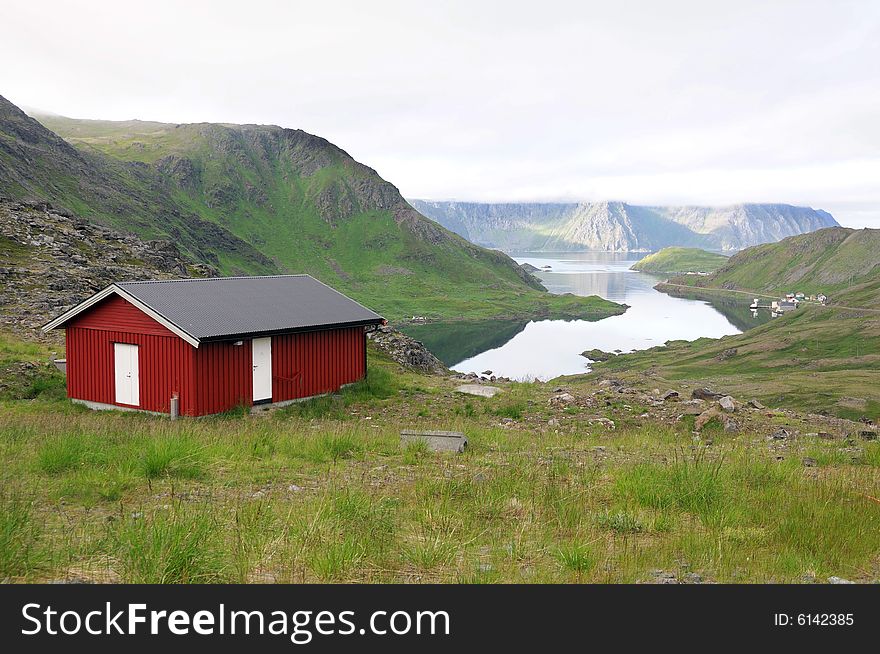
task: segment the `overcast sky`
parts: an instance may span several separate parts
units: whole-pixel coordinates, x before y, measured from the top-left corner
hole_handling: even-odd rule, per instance
[[[399,187],[406,197],[493,201],[556,200],[624,200],[628,202],[714,204],[773,201],[827,208],[845,225],[880,227],[880,2],[750,0],[677,2],[663,1],[372,1],[102,2],[4,1],[0,45],[0,93],[18,104],[83,118],[270,123],[299,128],[328,138]]]

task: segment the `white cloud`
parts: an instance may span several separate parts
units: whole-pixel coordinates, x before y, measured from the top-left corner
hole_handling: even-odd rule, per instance
[[[831,210],[843,223],[880,226],[880,120],[880,4],[874,1],[606,2],[354,2],[153,2],[147,5],[100,2],[36,2],[4,7],[5,29],[0,51],[4,66],[1,92],[15,102],[80,117],[190,121],[269,122],[304,129],[325,136],[380,172],[408,196],[486,200],[568,199],[706,203],[772,201],[810,204]]]

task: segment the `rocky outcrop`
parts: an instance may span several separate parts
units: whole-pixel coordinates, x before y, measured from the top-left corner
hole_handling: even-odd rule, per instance
[[[448,371],[441,361],[435,356],[420,342],[388,326],[383,326],[367,334],[368,339],[381,351],[403,367],[427,374],[444,374]]]
[[[683,246],[722,250],[736,250],[767,242],[774,242],[789,236],[837,225],[833,217],[824,211],[781,204],[744,204],[727,207],[679,207],[637,206],[619,202],[579,203],[504,203],[498,204],[412,200],[413,207],[442,225],[477,244],[509,251],[569,251],[576,250],[647,251],[672,246]]]
[[[158,240],[147,241],[87,221],[44,203],[26,203],[0,198],[0,324],[14,329],[18,334],[26,334],[114,281],[216,275],[217,271],[206,264],[193,264],[183,257],[173,242]]]

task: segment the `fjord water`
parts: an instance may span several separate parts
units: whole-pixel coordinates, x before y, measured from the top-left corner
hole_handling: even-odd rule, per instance
[[[582,373],[589,370],[589,361],[579,353],[596,348],[609,352],[641,350],[664,344],[668,340],[692,340],[702,337],[718,337],[738,333],[764,320],[751,318],[747,299],[729,301],[725,304],[675,297],[657,291],[652,287],[664,278],[629,270],[630,266],[643,257],[644,253],[583,252],[558,254],[526,253],[513,255],[517,262],[530,264],[543,270],[536,274],[550,292],[583,295],[597,295],[630,307],[625,314],[592,322],[584,320],[552,320],[411,325],[404,330],[421,341],[450,367],[459,372],[480,372],[491,370],[493,374],[519,380],[552,378],[561,375]]]

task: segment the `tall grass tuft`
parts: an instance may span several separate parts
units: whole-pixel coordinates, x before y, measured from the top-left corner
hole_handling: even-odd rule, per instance
[[[14,577],[25,576],[40,568],[46,561],[46,555],[40,544],[41,535],[38,522],[34,518],[31,505],[18,496],[0,495],[0,577]]]
[[[386,399],[397,394],[400,386],[395,376],[385,368],[377,367],[370,367],[367,376],[342,390],[343,395],[347,401],[364,402],[376,399]]]
[[[352,434],[344,433],[326,433],[317,438],[307,452],[307,458],[315,462],[322,462],[331,461],[335,463],[342,459],[353,458],[363,450],[362,446]]]
[[[208,510],[184,511],[179,506],[167,511],[157,511],[151,515],[139,517],[137,513],[119,522],[109,537],[112,547],[121,567],[121,576],[125,583],[165,584],[192,583],[221,583],[229,578],[215,539],[218,529],[216,518]]]
[[[341,581],[351,574],[354,568],[358,566],[364,557],[365,551],[363,544],[350,537],[346,537],[340,541],[329,543],[313,551],[309,559],[309,566],[314,575],[320,580],[326,582],[336,582]]]
[[[37,460],[38,468],[43,472],[49,474],[58,474],[78,467],[83,461],[87,453],[87,448],[80,434],[70,433],[62,436],[55,437],[45,443],[38,451]]]
[[[198,479],[204,477],[206,473],[203,449],[196,441],[184,435],[175,434],[157,437],[148,441],[140,458],[139,466],[143,475],[149,479],[154,479],[160,477],[169,477],[185,479]]]
[[[722,462],[711,460],[699,452],[690,456],[679,454],[673,462],[667,465],[651,464],[641,464],[623,472],[616,478],[616,489],[618,493],[645,506],[663,510],[675,507],[695,515],[706,521],[714,519],[722,508],[726,497],[725,480],[722,474]]]
[[[575,542],[561,544],[557,549],[554,555],[561,568],[576,573],[579,577],[590,572],[595,568],[597,561],[595,556],[588,546],[584,544]]]

